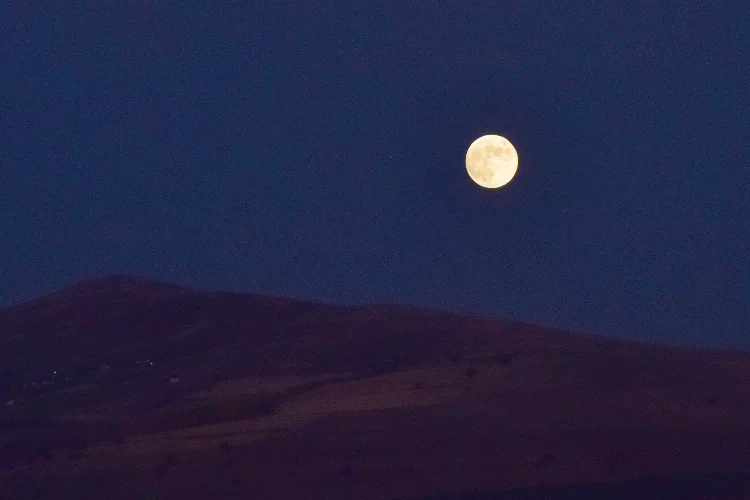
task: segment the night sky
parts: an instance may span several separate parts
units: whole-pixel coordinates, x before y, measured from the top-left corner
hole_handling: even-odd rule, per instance
[[[5,7],[0,26],[0,306],[8,306],[101,274],[132,274],[206,288],[258,292],[343,303],[397,302],[490,316],[502,316],[589,333],[689,345],[750,348],[750,263],[750,177],[747,157],[750,62],[750,11],[739,2],[576,2],[375,2],[323,8],[338,2],[272,2],[284,7],[256,7],[270,2],[98,2],[43,2],[44,7]],[[507,187],[488,191],[470,182],[463,159],[470,142],[487,132],[509,137],[520,154],[519,172]]]

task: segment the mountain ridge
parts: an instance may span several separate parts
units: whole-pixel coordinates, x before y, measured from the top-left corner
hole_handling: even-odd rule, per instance
[[[239,372],[281,373],[280,366],[298,366],[300,370],[323,371],[381,370],[468,357],[504,355],[542,349],[573,352],[599,350],[638,353],[663,353],[667,355],[747,357],[747,353],[685,348],[591,336],[499,318],[482,318],[411,306],[392,304],[339,305],[260,294],[204,290],[136,276],[110,275],[86,280],[44,296],[0,311],[0,341],[5,347],[0,354],[0,363],[16,371],[49,371],[55,367],[79,363],[131,364],[140,359],[155,359],[174,368],[197,365],[232,367]]]

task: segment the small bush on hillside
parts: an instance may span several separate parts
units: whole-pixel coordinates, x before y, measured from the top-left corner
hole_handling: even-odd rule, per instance
[[[85,450],[88,446],[88,445],[87,441],[83,439],[77,438],[78,439],[74,439],[68,444],[69,450],[74,451],[80,451]]]
[[[466,369],[464,373],[466,377],[470,379],[474,379],[476,376],[476,369],[472,367],[470,367]]]
[[[164,463],[160,464],[156,467],[156,472],[159,477],[163,477],[167,476],[168,468]]]
[[[557,457],[553,453],[547,452],[540,457],[530,462],[530,465],[538,467],[545,467],[550,466],[559,465],[560,463]]]
[[[512,362],[514,358],[514,354],[512,353],[503,353],[498,356],[499,362],[503,365],[508,365]]]
[[[0,455],[0,470],[10,471],[15,469],[16,465],[16,461],[12,458],[4,455]]]

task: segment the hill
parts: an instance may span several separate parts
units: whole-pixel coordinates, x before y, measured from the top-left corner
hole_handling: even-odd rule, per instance
[[[412,307],[388,305],[338,306],[255,294],[206,291],[127,276],[109,276],[83,282],[41,298],[0,311],[0,362],[29,380],[78,364],[93,365],[128,366],[147,359],[173,371],[184,366],[216,366],[245,375],[256,373],[320,372],[377,369],[453,359],[467,355],[490,355],[504,349],[526,349],[545,346],[558,348],[594,344],[595,339],[514,322],[465,317]]]
[[[0,389],[5,403],[0,409],[0,464],[5,471],[0,492],[23,491],[30,497],[84,496],[185,498],[200,494],[228,497],[378,498],[479,493],[510,498],[546,498],[569,490],[572,499],[599,490],[606,498],[626,498],[643,487],[664,491],[707,491],[737,496],[750,477],[750,357],[745,353],[686,349],[592,337],[500,319],[477,318],[397,305],[340,306],[261,295],[202,290],[128,276],[111,276],[90,280],[0,312]]]

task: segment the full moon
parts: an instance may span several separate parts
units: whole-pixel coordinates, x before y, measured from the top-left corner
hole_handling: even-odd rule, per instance
[[[513,145],[506,138],[496,135],[485,135],[475,140],[468,149],[466,155],[466,169],[472,180],[479,185],[486,188],[499,188],[510,182],[516,173],[518,165],[518,155]]]

